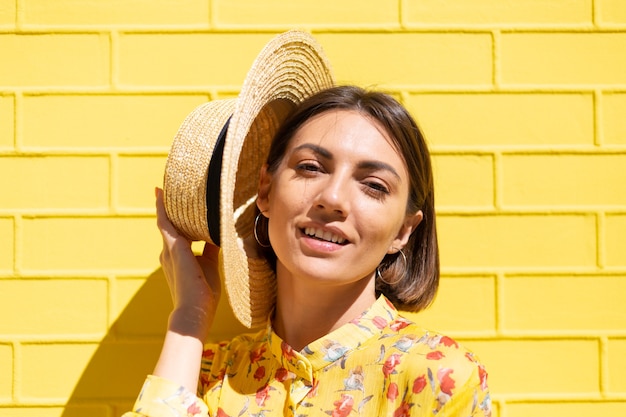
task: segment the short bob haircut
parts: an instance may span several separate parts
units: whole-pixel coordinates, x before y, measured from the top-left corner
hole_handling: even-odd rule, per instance
[[[346,110],[355,111],[378,122],[390,137],[396,149],[404,159],[410,180],[409,197],[407,203],[407,215],[422,210],[424,218],[411,235],[403,251],[407,260],[399,253],[385,255],[379,266],[376,279],[376,291],[386,296],[397,308],[410,311],[418,311],[427,307],[433,300],[437,291],[439,279],[439,257],[434,206],[434,187],[430,155],[422,133],[414,120],[405,108],[390,95],[353,86],[339,86],[324,90],[312,96],[299,105],[291,115],[282,123],[271,144],[266,162],[268,172],[275,173],[282,160],[290,141],[299,128],[308,120],[321,113],[334,110]],[[271,249],[264,252],[270,263],[274,266],[276,261],[275,255]]]

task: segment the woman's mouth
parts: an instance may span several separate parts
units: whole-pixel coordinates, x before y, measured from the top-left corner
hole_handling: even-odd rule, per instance
[[[310,237],[316,238],[316,239],[342,245],[347,243],[346,239],[336,234],[329,231],[325,231],[321,229],[317,229],[312,227],[306,227],[303,231],[304,234]]]

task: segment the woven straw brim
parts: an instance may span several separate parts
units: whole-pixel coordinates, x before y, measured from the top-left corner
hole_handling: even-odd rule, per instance
[[[258,186],[258,176],[261,165],[265,162],[266,152],[277,128],[289,111],[306,98],[334,84],[330,66],[321,48],[312,36],[304,32],[290,31],[277,36],[266,45],[254,62],[242,87],[227,134],[223,157],[224,163],[222,168],[220,210],[223,277],[231,306],[236,317],[247,327],[255,327],[265,324],[275,303],[276,287],[274,272],[259,252],[253,236],[254,218],[254,203]]]
[[[209,102],[199,106],[188,115],[181,125],[173,141],[166,163],[164,179],[164,200],[166,212],[173,225],[188,239],[196,241],[204,241],[214,243],[209,234],[207,215],[206,191],[209,165],[218,136],[229,117],[233,114],[236,104],[236,99],[228,99]]]

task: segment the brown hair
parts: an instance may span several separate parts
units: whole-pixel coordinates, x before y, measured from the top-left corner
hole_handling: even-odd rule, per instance
[[[435,219],[433,178],[429,151],[422,133],[414,120],[405,108],[392,97],[381,92],[369,91],[353,86],[340,86],[324,90],[305,100],[283,123],[272,141],[267,160],[269,173],[275,172],[281,162],[290,141],[298,129],[308,120],[314,116],[327,111],[336,110],[354,110],[371,118],[381,124],[404,160],[409,174],[409,196],[407,204],[407,213],[412,214],[422,209],[423,219],[411,236],[403,251],[407,260],[399,253],[385,255],[379,267],[376,282],[376,290],[383,293],[398,308],[413,311],[418,311],[428,306],[434,298],[438,287],[439,275],[439,257]],[[273,265],[275,259],[269,259]]]

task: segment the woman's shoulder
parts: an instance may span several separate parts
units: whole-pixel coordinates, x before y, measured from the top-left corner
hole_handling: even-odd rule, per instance
[[[464,382],[474,378],[478,378],[475,382],[479,384],[486,384],[487,375],[484,366],[480,361],[476,354],[455,339],[442,333],[424,328],[400,314],[394,321],[390,323],[383,337],[389,339],[385,345],[388,357],[395,354],[397,360],[401,361],[405,368],[410,368],[410,374],[422,373],[432,379],[443,380],[449,379],[454,375],[455,380]]]

